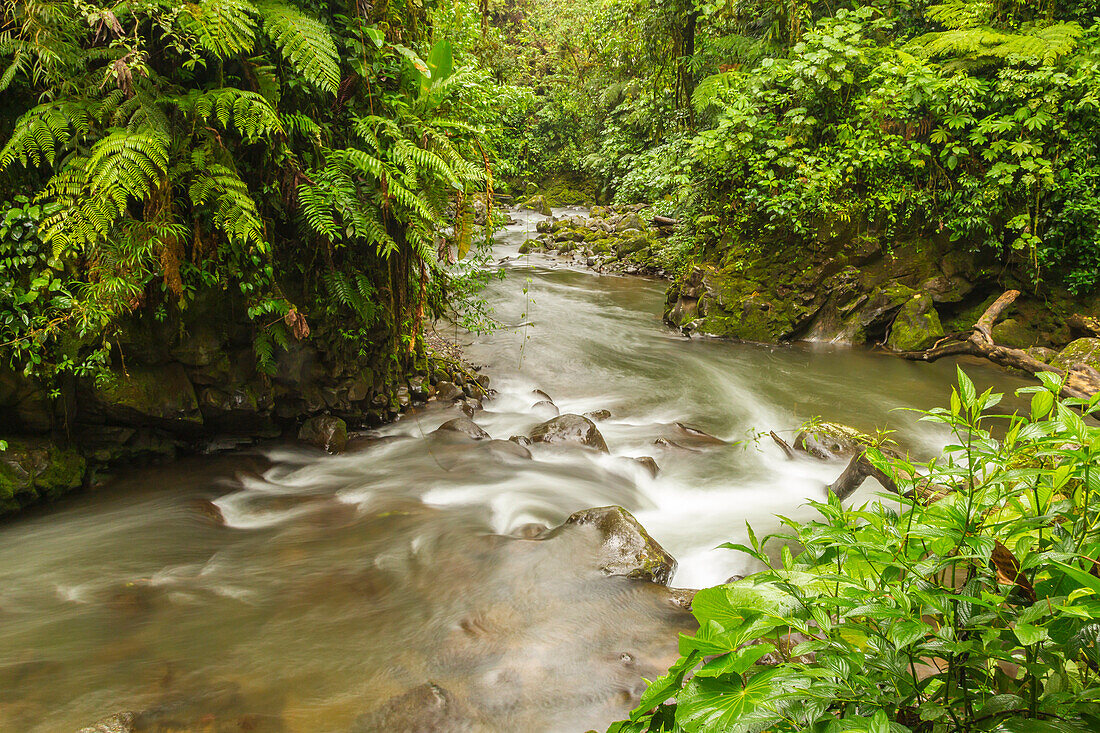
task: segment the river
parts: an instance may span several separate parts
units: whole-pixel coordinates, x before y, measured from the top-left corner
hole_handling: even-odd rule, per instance
[[[699,588],[751,570],[740,555],[714,547],[744,538],[746,521],[761,535],[779,526],[774,516],[812,517],[806,505],[844,468],[841,464],[787,459],[761,434],[773,429],[790,437],[802,422],[817,415],[868,430],[889,426],[901,444],[919,454],[934,454],[947,439],[910,409],[945,404],[954,364],[914,364],[861,350],[817,345],[769,346],[684,338],[661,322],[664,282],[597,275],[553,258],[517,253],[539,216],[526,213],[499,236],[496,251],[508,274],[486,292],[503,328],[484,336],[456,333],[469,359],[484,366],[497,393],[473,419],[496,439],[523,434],[555,412],[535,390],[546,392],[561,412],[611,411],[599,424],[611,453],[535,445],[530,460],[500,447],[431,434],[458,409],[429,407],[360,439],[344,455],[330,456],[296,445],[279,445],[126,473],[104,488],[0,523],[0,731],[69,733],[118,710],[143,710],[139,730],[328,732],[378,729],[364,713],[427,681],[449,691],[448,712],[464,730],[575,732],[602,728],[629,710],[644,684],[676,658],[676,634],[692,626],[658,586],[602,575],[594,566],[593,537],[578,531],[535,541],[510,536],[533,522],[553,528],[578,509],[615,504],[628,508],[680,564],[672,585]],[[1010,391],[1025,382],[977,363],[965,366],[977,384]],[[676,423],[686,424],[726,441],[719,446],[693,442]],[[655,478],[633,457],[654,457],[661,470]]]

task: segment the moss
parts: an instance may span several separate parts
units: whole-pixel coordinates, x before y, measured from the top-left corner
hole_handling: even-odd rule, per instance
[[[25,506],[47,499],[52,499],[83,486],[87,463],[83,455],[72,449],[66,449],[45,441],[35,442],[10,441],[8,449],[0,454],[0,514],[16,511]]]
[[[945,335],[938,313],[933,306],[931,296],[922,293],[908,299],[902,306],[890,330],[889,338],[887,343],[889,347],[898,351],[915,351],[927,349]]]
[[[194,389],[181,365],[169,364],[162,367],[132,366],[126,374],[120,374],[110,383],[98,388],[97,398],[110,409],[132,413],[159,420],[180,421],[202,424],[202,419]]]
[[[1052,365],[1064,369],[1072,368],[1080,364],[1085,365],[1100,372],[1100,338],[1083,338],[1074,341],[1069,344],[1051,361]]]

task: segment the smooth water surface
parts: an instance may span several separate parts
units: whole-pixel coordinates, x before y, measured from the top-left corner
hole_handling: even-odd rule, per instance
[[[350,731],[360,715],[427,681],[452,692],[468,730],[576,732],[603,727],[630,709],[643,684],[676,658],[676,634],[691,624],[658,586],[604,576],[593,566],[598,537],[579,529],[536,542],[510,537],[532,522],[554,527],[578,509],[615,504],[627,507],[680,562],[674,586],[701,587],[749,570],[742,557],[714,547],[744,537],[746,521],[762,534],[776,527],[775,513],[804,518],[843,465],[785,458],[762,434],[774,429],[790,439],[801,422],[816,415],[867,429],[891,426],[902,445],[924,455],[938,450],[947,438],[903,409],[944,404],[954,373],[953,363],[915,364],[859,350],[809,345],[767,346],[684,338],[661,323],[664,283],[573,270],[568,261],[517,253],[538,216],[524,213],[497,243],[508,277],[490,286],[489,297],[504,328],[482,338],[456,333],[472,362],[484,364],[497,394],[474,419],[497,440],[523,433],[555,412],[535,390],[547,392],[562,413],[607,409],[613,417],[598,423],[612,454],[536,446],[530,460],[497,443],[475,443],[431,432],[459,411],[432,406],[360,440],[341,457],[292,446],[194,460],[126,475],[112,487],[0,524],[0,731],[71,732],[117,710],[145,710],[148,730]],[[1024,382],[976,363],[966,366],[979,385],[1012,389]],[[719,445],[685,434],[680,422],[725,440]],[[654,457],[662,470],[655,479],[632,457]]]

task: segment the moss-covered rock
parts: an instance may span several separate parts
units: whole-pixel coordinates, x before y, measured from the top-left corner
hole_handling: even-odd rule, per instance
[[[309,443],[331,453],[338,453],[343,451],[347,445],[348,437],[347,425],[343,420],[333,416],[325,415],[308,419],[303,423],[298,435],[299,439]]]
[[[1036,344],[1037,336],[1036,332],[1026,327],[1016,319],[1010,318],[995,325],[990,333],[995,343],[1002,346],[1020,349],[1028,349]]]
[[[95,397],[109,417],[124,422],[142,424],[190,425],[201,426],[203,420],[194,388],[181,364],[173,362],[157,366],[134,365],[124,373],[116,373],[113,380],[96,388]]]
[[[1055,357],[1051,361],[1052,365],[1062,369],[1071,369],[1081,365],[1100,371],[1100,338],[1084,338],[1073,341],[1069,344]]]
[[[921,293],[910,298],[900,309],[891,327],[887,345],[896,351],[915,351],[927,349],[944,336],[944,331],[938,313],[934,307],[932,297],[926,293]]]
[[[534,211],[543,215],[548,216],[552,215],[551,207],[543,195],[535,195],[520,204],[518,208]]]
[[[88,464],[83,455],[73,449],[66,449],[47,441],[11,440],[6,451],[0,452],[0,514],[12,512],[31,504],[58,497],[83,485]]]

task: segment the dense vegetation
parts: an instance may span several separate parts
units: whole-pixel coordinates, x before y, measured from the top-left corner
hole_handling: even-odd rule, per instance
[[[167,319],[210,291],[227,293],[227,303],[248,313],[259,367],[270,371],[275,350],[310,335],[329,352],[387,351],[400,375],[415,354],[422,323],[470,290],[449,268],[472,249],[474,201],[492,196],[492,166],[477,129],[493,96],[483,77],[456,66],[452,43],[433,34],[434,9],[421,3],[292,3],[210,0],[188,5],[160,2],[106,4],[13,0],[4,6],[0,36],[5,143],[0,153],[0,187],[6,199],[0,231],[0,339],[8,365],[55,386],[71,375],[106,379],[110,364],[126,358],[111,349],[127,317]]]
[[[992,415],[1002,396],[988,392],[980,395],[962,371],[948,409],[934,409],[923,418],[949,427],[955,440],[940,458],[919,465],[871,451],[873,461],[896,481],[900,494],[845,508],[834,494],[817,506],[822,519],[805,524],[788,522],[790,533],[757,539],[750,529],[751,546],[725,545],[752,556],[769,569],[737,582],[699,592],[692,607],[701,631],[681,640],[681,659],[648,689],[630,721],[615,725],[611,731],[788,731],[855,732],[988,730],[1009,733],[1063,733],[1100,727],[1100,567],[1094,559],[1100,552],[1099,428],[1086,420],[1100,411],[1100,399],[1057,401],[1058,379],[1021,391],[1031,397],[1030,415]],[[791,551],[792,534],[801,552]]]
[[[622,202],[658,202],[658,209],[682,214],[691,228],[679,241],[680,261],[721,256],[733,245],[760,246],[779,240],[811,244],[823,229],[842,224],[883,237],[948,233],[961,249],[978,252],[1033,283],[1059,282],[1080,295],[1096,287],[1100,248],[1092,222],[1098,208],[1096,15],[1100,9],[1088,2],[927,2],[920,0],[827,3],[754,1],[649,3],[638,0],[607,0],[584,5],[543,0],[510,5],[500,12],[499,49],[483,55],[501,77],[528,84],[530,126],[517,128],[513,149],[521,154],[508,171],[531,181],[562,179],[592,183],[589,188]]]

